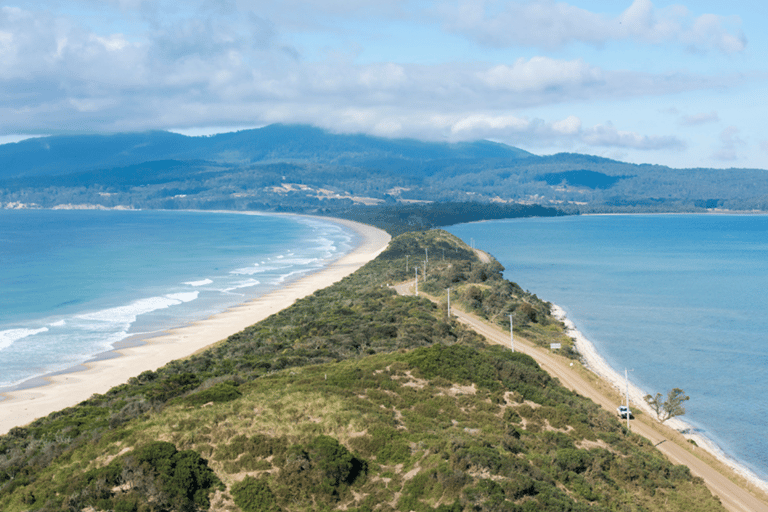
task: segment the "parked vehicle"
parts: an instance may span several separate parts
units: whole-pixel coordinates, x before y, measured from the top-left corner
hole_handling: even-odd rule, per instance
[[[633,414],[631,410],[626,406],[621,405],[617,408],[619,416],[623,419],[630,418],[628,419],[633,419]]]

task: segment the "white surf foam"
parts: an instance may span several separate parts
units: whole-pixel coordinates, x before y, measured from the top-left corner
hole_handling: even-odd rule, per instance
[[[134,322],[139,315],[150,313],[155,311],[194,300],[200,295],[198,291],[171,294],[164,296],[153,297],[137,300],[127,305],[110,308],[90,313],[82,314],[77,316],[78,319],[102,322],[113,324],[125,324],[129,325]]]
[[[182,283],[190,286],[197,287],[208,285],[213,283],[214,282],[210,279],[202,279],[204,280],[193,281]]]
[[[48,331],[47,326],[42,328],[34,329],[22,328],[0,331],[0,350],[1,350],[10,346],[17,341],[24,338]]]
[[[223,289],[221,293],[229,293],[235,290],[255,286],[261,284],[259,280],[253,279],[249,279],[238,283],[233,286]]]

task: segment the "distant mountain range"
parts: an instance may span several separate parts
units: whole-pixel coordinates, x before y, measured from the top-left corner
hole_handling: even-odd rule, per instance
[[[333,134],[310,126],[288,126],[279,124],[256,129],[199,137],[191,137],[169,132],[158,131],[102,135],[55,136],[29,139],[13,144],[0,145],[0,178],[11,178],[66,174],[79,171],[131,165],[157,160],[200,160],[239,165],[279,162],[309,162],[375,168],[390,165],[404,167],[408,161],[418,164],[463,161],[474,161],[486,158],[497,159],[516,159],[534,156],[520,149],[486,141],[451,144],[431,143],[408,139],[389,139],[358,135]]]
[[[206,137],[192,137],[160,131],[106,135],[53,136],[0,145],[0,202],[4,207],[34,204],[47,207],[63,204],[175,208],[206,207],[290,209],[334,208],[339,206],[431,202],[511,202],[555,206],[571,211],[688,211],[717,208],[745,210],[768,210],[768,171],[756,169],[674,169],[662,166],[630,164],[592,156],[566,153],[542,157],[502,144],[485,141],[451,144],[333,133],[309,126],[273,125],[262,128]]]

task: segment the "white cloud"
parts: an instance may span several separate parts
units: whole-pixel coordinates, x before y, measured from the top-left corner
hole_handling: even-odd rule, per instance
[[[709,14],[694,17],[686,8],[678,6],[657,9],[650,0],[636,0],[619,16],[614,17],[592,12],[566,3],[549,0],[516,1],[488,0],[464,0],[457,6],[443,6],[436,8],[447,30],[464,35],[481,44],[496,47],[507,47],[516,45],[535,46],[550,49],[558,48],[573,42],[579,42],[597,46],[603,45],[611,41],[630,40],[651,44],[674,42],[701,51],[715,49],[728,53],[744,51],[746,39],[740,29],[740,19],[736,17],[725,17]]]
[[[391,63],[367,66],[358,75],[358,83],[363,86],[369,89],[382,89],[387,90],[396,89],[405,86],[408,80],[404,67]]]
[[[660,150],[664,149],[681,150],[685,148],[685,143],[676,137],[672,136],[652,136],[642,135],[635,132],[621,131],[615,128],[610,122],[604,125],[597,125],[583,132],[582,136],[582,140],[586,143],[593,146],[627,148],[639,150]]]
[[[273,22],[274,4],[261,13],[243,0],[213,3],[193,11],[175,10],[153,1],[116,0],[129,16],[140,13],[141,23],[101,27],[63,14],[3,7],[0,14],[0,133],[59,133],[63,131],[118,131],[174,128],[180,130],[203,126],[259,126],[275,122],[312,124],[338,131],[359,131],[378,135],[438,140],[467,140],[487,138],[532,148],[592,148],[634,151],[679,151],[686,146],[678,137],[666,135],[664,123],[653,133],[638,133],[629,120],[621,118],[621,109],[632,100],[698,90],[720,89],[747,79],[742,76],[707,76],[682,72],[667,75],[606,69],[580,58],[563,59],[542,55],[500,62],[470,61],[430,64],[356,61],[355,56],[343,52],[305,59],[291,46],[284,27]],[[502,20],[516,8],[526,16],[513,23],[539,22],[525,29],[547,46],[564,45],[583,36],[596,46],[612,39],[631,38],[652,41],[681,40],[682,26],[669,20],[693,20],[686,10],[660,11],[649,2],[635,1],[619,21],[565,4],[542,1],[505,4],[490,0],[486,3],[465,2],[467,23],[481,27],[492,9]],[[587,126],[571,112],[584,112],[592,102],[604,109],[607,104],[616,105],[616,113],[607,113],[622,129],[609,125]],[[705,18],[695,37],[713,47],[718,24]],[[717,121],[716,112],[694,114],[681,120],[689,125]],[[382,16],[401,16],[402,3],[394,2]],[[318,0],[308,6],[307,12],[323,8]],[[540,106],[555,114],[543,120]],[[545,30],[545,23],[556,24],[555,34]],[[685,44],[698,45],[693,35]],[[341,12],[346,0],[334,4]],[[582,30],[592,22],[594,30]],[[503,29],[514,33],[514,25]]]
[[[675,136],[652,136],[639,134],[634,132],[617,130],[611,123],[586,128],[582,128],[582,122],[577,116],[569,116],[565,119],[549,122],[538,118],[530,119],[509,115],[503,116],[487,114],[471,114],[454,118],[441,118],[435,120],[435,129],[445,131],[448,135],[448,139],[453,141],[464,140],[491,139],[498,140],[514,145],[524,145],[530,147],[570,147],[576,145],[584,145],[594,148],[620,148],[644,151],[665,150],[685,150],[686,144]]]
[[[712,158],[722,161],[736,161],[739,157],[738,152],[738,148],[745,145],[745,143],[738,135],[740,131],[736,126],[729,126],[722,131],[719,136],[720,143],[720,147],[712,154]]]
[[[710,111],[712,112],[694,114],[692,115],[686,115],[681,118],[681,124],[690,126],[700,125],[719,121],[719,117],[716,111]]]
[[[554,132],[559,133],[565,135],[573,135],[579,133],[582,124],[580,119],[577,117],[572,115],[567,118],[563,120],[554,122],[552,124],[552,128]]]
[[[660,76],[639,73],[606,71],[581,60],[560,60],[542,56],[503,64],[406,65],[387,62],[361,65],[342,59],[307,63],[284,51],[271,24],[253,17],[246,24],[251,33],[229,18],[224,21],[179,19],[152,28],[144,39],[133,39],[121,34],[96,34],[54,17],[43,18],[17,13],[29,23],[23,29],[25,40],[18,51],[22,55],[7,76],[0,75],[0,87],[9,99],[18,90],[12,109],[0,107],[6,132],[59,131],[65,126],[77,126],[77,130],[141,130],[150,128],[261,125],[273,122],[303,122],[338,130],[363,131],[380,135],[441,139],[491,138],[531,143],[537,137],[540,145],[581,143],[651,149],[674,146],[666,139],[620,136],[584,138],[591,131],[582,129],[580,120],[573,116],[549,122],[538,119],[529,120],[513,113],[518,109],[591,98],[620,99],[711,87],[711,79],[698,76]],[[13,25],[0,23],[0,31],[16,36]],[[36,64],[47,59],[46,67]],[[225,30],[231,21],[232,31]]]
[[[736,26],[740,25],[740,19],[737,17],[730,17],[726,18],[710,14],[704,14],[695,20],[692,26],[685,31],[680,36],[680,40],[696,49],[709,47],[718,49],[725,53],[734,53],[743,51],[747,43],[745,36],[739,30],[734,35],[725,30],[723,25],[729,23]]]
[[[478,114],[473,114],[461,119],[450,126],[451,137],[466,140],[470,139],[485,138],[489,135],[482,136],[478,135],[482,133],[488,134],[493,133],[499,134],[500,132],[515,133],[525,132],[530,130],[532,123],[525,119],[514,116],[493,116]]]
[[[513,66],[499,65],[478,74],[479,78],[491,88],[519,92],[578,86],[591,85],[604,79],[601,70],[587,64],[581,59],[569,61],[563,61],[541,56],[528,59],[518,59]]]

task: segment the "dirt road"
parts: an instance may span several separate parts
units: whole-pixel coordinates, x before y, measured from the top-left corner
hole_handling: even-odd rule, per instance
[[[719,498],[726,509],[735,512],[768,512],[768,504],[731,480],[695,454],[676,443],[658,427],[654,427],[652,423],[634,420],[630,422],[632,431],[641,435],[651,441],[671,462],[688,466],[694,475],[703,478],[708,488]],[[561,384],[581,395],[589,398],[612,413],[616,413],[617,400],[595,386],[586,378],[579,374],[578,369],[571,365],[572,361],[535,346],[526,340],[516,335],[513,349],[532,356],[546,372],[560,380]],[[452,314],[461,322],[467,325],[493,343],[510,346],[510,333],[488,323],[478,317],[452,307]],[[413,287],[411,282],[394,286],[400,295],[413,295]]]

